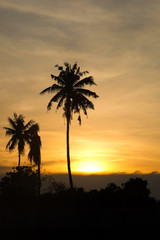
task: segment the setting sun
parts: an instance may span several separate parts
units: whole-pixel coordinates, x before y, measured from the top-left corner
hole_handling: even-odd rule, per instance
[[[75,167],[75,172],[79,172],[83,174],[100,173],[104,172],[104,167],[101,162],[95,161],[91,161],[91,160],[89,161],[82,161],[77,163]]]

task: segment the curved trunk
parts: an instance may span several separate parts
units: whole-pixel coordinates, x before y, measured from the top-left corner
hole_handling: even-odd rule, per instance
[[[69,141],[69,127],[70,121],[68,117],[67,120],[67,133],[66,137],[67,147],[67,162],[68,172],[69,178],[70,188],[73,189],[73,184],[71,171],[70,162],[70,156]]]

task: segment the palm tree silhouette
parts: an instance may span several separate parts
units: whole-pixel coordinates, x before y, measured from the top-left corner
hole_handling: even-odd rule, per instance
[[[57,109],[58,109],[63,106],[63,111],[64,111],[63,115],[66,119],[67,121],[66,144],[67,142],[67,162],[69,179],[70,187],[73,188],[73,184],[71,172],[70,161],[69,138],[69,127],[72,119],[73,113],[78,113],[78,119],[80,126],[81,124],[81,118],[80,111],[82,110],[85,115],[87,115],[87,108],[94,109],[94,105],[93,104],[87,97],[92,97],[97,98],[98,96],[96,93],[84,88],[84,86],[89,85],[96,85],[94,81],[92,76],[86,77],[82,79],[80,78],[89,73],[88,71],[84,71],[82,72],[80,71],[80,67],[78,67],[76,62],[72,67],[69,63],[64,63],[65,67],[65,68],[61,66],[57,65],[54,66],[57,67],[60,72],[58,76],[51,74],[51,78],[57,82],[57,84],[53,84],[53,85],[43,90],[40,94],[43,94],[47,92],[50,93],[56,92],[57,93],[53,96],[48,104],[47,109],[50,110],[52,105],[52,103],[57,102]]]
[[[6,135],[8,136],[12,136],[8,143],[7,142],[6,149],[9,149],[9,151],[13,151],[18,144],[18,165],[20,168],[20,165],[21,155],[25,153],[24,152],[25,142],[29,143],[29,139],[28,132],[29,128],[33,125],[34,121],[32,120],[30,120],[27,124],[23,124],[25,123],[24,118],[24,117],[21,113],[19,116],[15,113],[14,112],[14,117],[12,120],[9,116],[8,119],[9,123],[11,127],[4,127],[4,128],[6,131]]]
[[[32,164],[32,159],[33,161],[34,162],[37,167],[38,165],[38,183],[39,181],[38,188],[38,198],[40,195],[40,189],[41,185],[40,172],[41,156],[40,150],[41,144],[41,140],[39,134],[38,136],[39,126],[36,122],[36,124],[32,125],[30,129],[28,130],[30,141],[30,150],[28,154],[28,158]]]

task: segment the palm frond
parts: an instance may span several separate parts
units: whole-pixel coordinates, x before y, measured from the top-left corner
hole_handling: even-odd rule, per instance
[[[33,135],[30,143],[30,150],[28,154],[28,158],[32,164],[32,159],[35,164],[36,165],[40,164],[41,160],[40,153],[41,141],[40,137],[36,134],[37,135]]]
[[[47,88],[40,92],[40,95],[42,95],[46,93],[46,92],[50,93],[51,91],[51,86]]]
[[[62,90],[56,94],[50,101],[47,106],[47,109],[50,110],[52,105],[52,102],[58,102],[59,99],[63,96],[63,92],[65,91]]]
[[[65,74],[69,74],[67,73],[70,72],[71,68],[71,65],[67,62],[64,62],[65,68],[66,66],[65,73]]]
[[[81,94],[79,93],[75,93],[74,96],[72,103],[72,111],[74,111],[74,113],[79,113],[80,111],[80,109],[82,109],[84,114],[87,116],[87,108],[94,109],[94,104],[87,98]]]
[[[63,87],[56,84],[51,85],[53,86],[47,88],[40,92],[41,95],[47,92],[49,93],[59,90],[63,89]]]
[[[33,132],[36,133],[40,130],[39,124],[37,123],[31,126]]]
[[[28,137],[28,135],[31,137],[35,135],[40,129],[39,125],[40,124],[36,123],[32,125],[28,130],[26,135],[24,136]]]
[[[35,122],[34,120],[30,120],[24,127],[24,130],[28,130],[28,128],[32,126]]]
[[[15,136],[12,136],[12,137],[8,142],[6,146],[6,149],[8,149],[12,142]]]
[[[51,74],[51,78],[58,82],[59,84],[63,86],[65,83],[63,79],[59,76],[54,76],[56,75]]]
[[[24,141],[28,143],[26,144],[30,144],[30,136],[28,134],[24,134],[23,137]]]
[[[75,88],[84,87],[86,85],[91,85],[89,86],[93,85],[97,85],[96,84],[94,81],[92,76],[88,76],[90,77],[87,77],[77,82],[74,86]]]
[[[87,71],[79,72],[79,75],[82,76],[90,73],[86,70]]]
[[[16,121],[17,121],[18,117],[17,113],[15,113],[13,114]]]
[[[57,111],[63,104],[63,102],[65,98],[65,96],[62,96],[58,103],[57,107]]]
[[[64,64],[67,68],[69,65],[69,63],[68,62],[64,62]]]
[[[87,116],[87,111],[85,106],[83,105],[85,104],[81,104],[80,106],[86,116]]]
[[[24,122],[24,118],[25,118],[21,113],[18,118],[19,121]]]
[[[81,117],[80,114],[77,120],[79,121],[79,125],[81,125]]]
[[[5,127],[2,128],[6,130],[6,136],[14,135],[16,132],[17,131],[11,128]]]
[[[89,98],[87,98],[81,94],[76,94],[77,96],[76,95],[77,101],[78,101],[80,106],[84,105],[85,109],[90,108],[90,109],[94,109],[94,104],[89,100],[87,99]]]
[[[78,93],[80,93],[89,97],[92,96],[90,97],[98,98],[99,97],[96,93],[91,91],[87,89],[79,88],[77,88],[76,91]]]
[[[78,67],[77,70],[76,75],[78,75],[80,71],[80,67]]]
[[[75,73],[75,72],[77,68],[77,63],[76,61],[72,68],[73,73]]]
[[[17,125],[15,121],[9,117],[8,116],[8,120],[11,126],[15,129],[17,128]]]
[[[16,146],[18,142],[18,141],[15,135],[9,140],[9,141],[6,146],[6,150],[8,147],[9,151],[15,150],[14,149]]]
[[[58,70],[62,71],[63,69],[63,67],[58,65],[57,63],[56,65],[54,66],[58,68]]]
[[[33,156],[31,149],[28,154],[28,159],[29,159],[31,164],[32,164]]]
[[[79,103],[78,99],[76,99],[74,98],[72,102],[71,109],[71,111],[74,111],[74,113],[79,113],[80,111],[79,107]]]

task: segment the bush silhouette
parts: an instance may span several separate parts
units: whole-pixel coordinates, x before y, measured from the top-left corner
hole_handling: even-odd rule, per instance
[[[148,183],[147,181],[140,178],[130,178],[126,183],[122,184],[123,188],[123,190],[124,198],[129,201],[134,202],[134,201],[138,203],[138,202],[140,203],[148,199],[149,199],[150,191],[147,187]]]
[[[36,196],[37,192],[38,178],[37,173],[34,172],[31,167],[25,166],[21,167],[17,167],[12,169],[14,170],[11,172],[6,173],[6,176],[1,179],[0,184],[0,195],[4,197],[15,199],[16,198],[20,199],[23,198]]]

